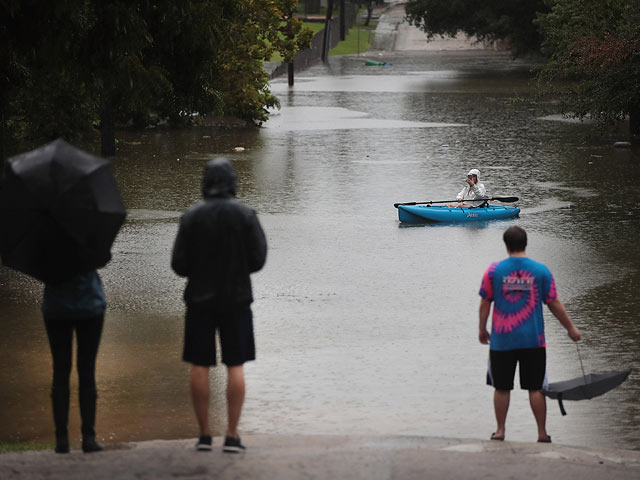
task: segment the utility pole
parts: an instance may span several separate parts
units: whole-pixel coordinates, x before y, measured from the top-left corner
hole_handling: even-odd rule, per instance
[[[333,7],[333,0],[328,0],[327,12],[326,15],[324,32],[323,39],[322,57],[322,61],[326,63],[328,60],[328,52],[330,48],[331,38],[332,13]]]
[[[360,14],[359,11],[356,15],[357,36],[357,55],[359,58],[360,50]]]
[[[346,37],[346,17],[345,0],[340,0],[340,41],[344,41]]]
[[[294,84],[294,59],[293,56],[287,64],[288,76],[288,84],[291,88]],[[286,34],[289,39],[293,39],[294,37],[291,27],[291,22],[293,19],[295,12],[294,10],[290,10],[288,18],[289,24],[287,25],[287,29]],[[306,2],[305,7],[306,9]]]
[[[289,86],[293,86],[294,84],[294,65],[293,61],[289,62],[288,63],[288,84]]]

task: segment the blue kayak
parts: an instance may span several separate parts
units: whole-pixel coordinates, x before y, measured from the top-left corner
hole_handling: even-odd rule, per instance
[[[454,208],[443,205],[398,205],[398,214],[400,222],[411,223],[438,222],[466,222],[482,220],[489,220],[510,218],[518,216],[520,211],[520,207],[510,206],[490,205],[473,208]]]

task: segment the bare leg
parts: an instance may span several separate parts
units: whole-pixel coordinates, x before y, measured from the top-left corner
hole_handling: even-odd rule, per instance
[[[243,365],[233,366],[228,367],[227,401],[228,417],[227,435],[237,438],[239,437],[237,430],[240,417],[245,396],[245,386],[243,370]]]
[[[494,394],[494,407],[497,424],[497,429],[495,433],[495,438],[504,438],[505,434],[505,426],[507,414],[510,402],[510,390],[501,390],[495,389]]]
[[[193,365],[191,373],[190,386],[193,405],[200,430],[200,435],[210,435],[209,419],[208,415],[209,411],[210,392],[209,381],[209,367]]]
[[[549,439],[546,430],[546,400],[541,391],[529,391],[529,395],[530,405],[535,418],[538,430],[538,439],[543,441]]]

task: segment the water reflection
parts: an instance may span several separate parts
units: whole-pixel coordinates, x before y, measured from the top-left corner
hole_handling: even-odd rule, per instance
[[[336,107],[289,107],[280,112],[274,112],[269,121],[265,126],[265,133],[289,131],[366,129],[387,129],[451,127],[464,127],[466,124],[451,124],[439,122],[416,122],[397,120],[366,118],[369,114]]]
[[[227,130],[204,128],[175,132],[122,133],[115,168],[130,216],[115,245],[113,262],[102,273],[110,305],[98,362],[99,401],[98,432],[107,441],[194,436],[196,428],[187,391],[187,366],[181,363],[184,282],[169,270],[169,257],[180,213],[200,197],[200,179],[205,160],[215,155],[229,155],[239,175],[239,196],[259,211],[271,247],[266,268],[255,276],[257,361],[247,366],[248,391],[242,424],[244,432],[406,434],[486,438],[494,427],[490,389],[484,385],[487,351],[476,339],[479,280],[488,263],[506,256],[501,239],[505,226],[518,223],[530,233],[529,255],[551,266],[561,297],[585,336],[583,354],[587,370],[606,371],[640,366],[639,274],[640,194],[635,185],[640,169],[638,149],[616,150],[589,125],[540,120],[540,113],[511,101],[512,95],[528,91],[527,65],[496,54],[436,52],[419,57],[397,57],[389,69],[366,70],[360,58],[333,58],[328,66],[315,66],[290,89],[284,79],[273,83],[284,108],[265,129]],[[0,345],[0,439],[52,439],[48,399],[50,364],[39,308],[41,285],[6,269],[0,269],[0,322],[4,327]],[[549,430],[557,443],[640,449],[640,380],[636,372],[620,388],[596,400],[566,404],[569,416],[562,419],[554,403],[549,404]],[[470,167],[478,167],[490,194],[520,196],[521,218],[479,225],[399,228],[393,202],[445,199],[456,195]],[[580,374],[576,351],[560,325],[547,315],[550,381],[566,379]],[[525,393],[515,392],[507,425],[512,440],[532,441],[535,434]],[[224,370],[214,371],[213,428],[218,435],[224,430]],[[320,118],[321,128],[309,127]]]

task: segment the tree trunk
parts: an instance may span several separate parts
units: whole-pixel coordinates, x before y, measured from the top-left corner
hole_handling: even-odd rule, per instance
[[[373,2],[372,0],[367,2],[367,16],[364,26],[369,26],[370,21],[372,16],[373,10]]]
[[[2,187],[2,183],[4,179],[5,171],[5,155],[4,134],[5,130],[4,125],[4,120],[1,114],[0,116],[0,190]]]
[[[102,104],[101,113],[101,155],[106,157],[115,156],[116,152],[115,136],[115,132],[112,103],[110,99],[104,99]]]
[[[340,41],[344,41],[346,37],[346,17],[345,0],[340,0],[340,6],[339,4],[340,10]]]
[[[629,121],[630,135],[633,137],[640,137],[640,105],[630,112]]]
[[[332,20],[333,0],[328,0],[328,4],[326,14],[324,33],[323,40],[322,56],[322,60],[325,64],[328,60],[328,53],[331,48],[330,41],[331,43],[331,28]]]

